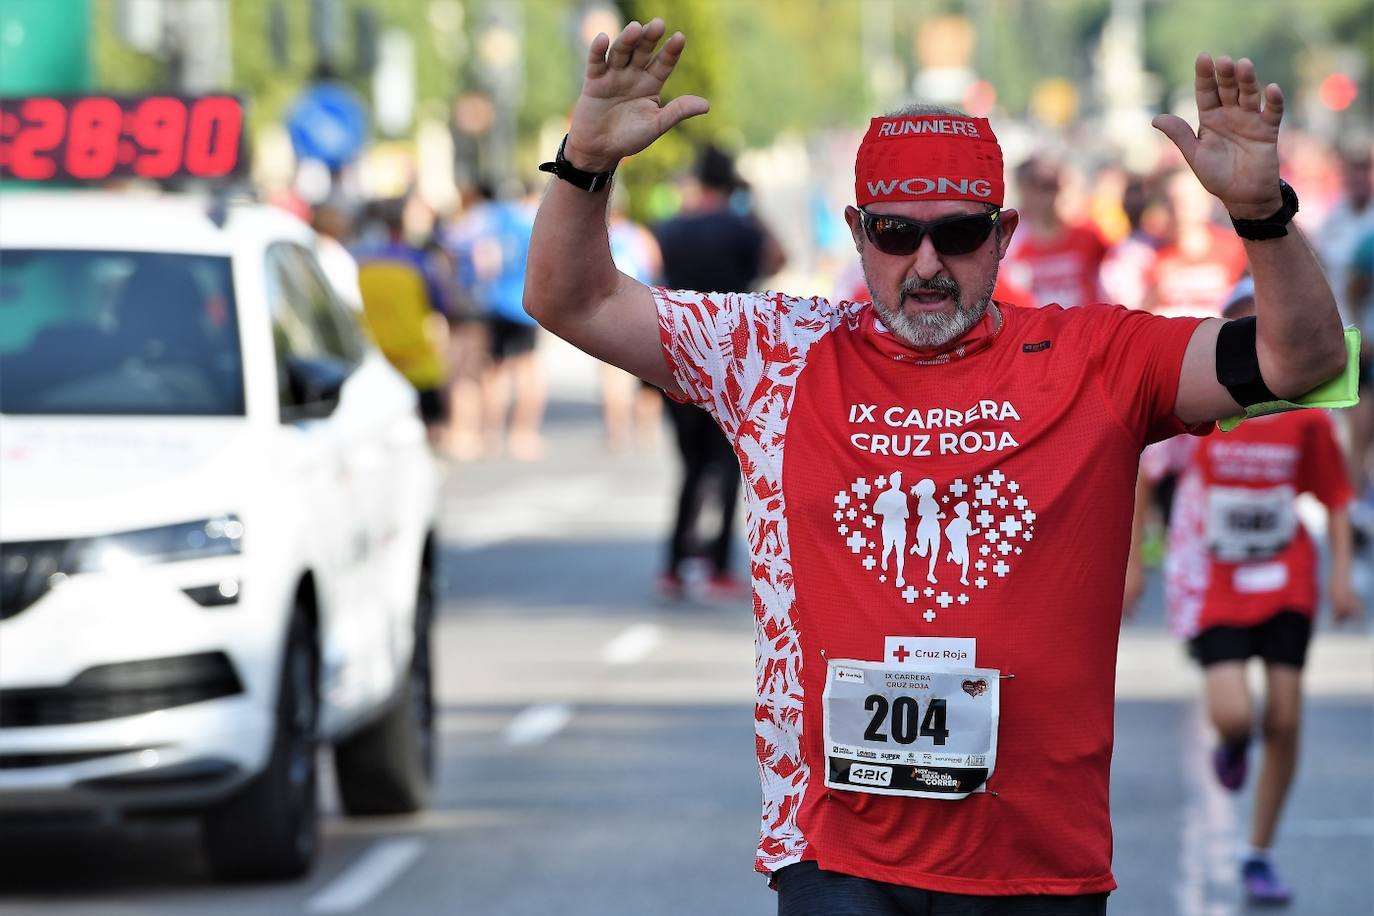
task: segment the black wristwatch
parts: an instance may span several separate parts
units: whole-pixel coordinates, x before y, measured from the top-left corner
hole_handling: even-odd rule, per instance
[[[595,173],[579,169],[572,165],[565,155],[565,149],[568,138],[566,134],[559,147],[554,161],[542,163],[537,167],[541,171],[551,173],[556,177],[588,192],[596,192],[607,186],[610,182],[615,170],[614,168],[605,172]]]
[[[1287,236],[1287,226],[1299,209],[1297,194],[1287,182],[1280,179],[1279,183],[1282,202],[1280,207],[1274,214],[1262,219],[1238,219],[1231,216],[1231,221],[1238,236],[1243,239],[1252,240],[1266,240]]]

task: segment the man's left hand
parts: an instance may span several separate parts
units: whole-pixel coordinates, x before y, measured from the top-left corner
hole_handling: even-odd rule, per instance
[[[1195,91],[1200,123],[1196,135],[1186,121],[1175,115],[1157,115],[1151,123],[1176,145],[1204,187],[1224,204],[1231,216],[1241,219],[1264,219],[1281,207],[1277,142],[1284,101],[1282,92],[1276,83],[1261,88],[1252,62],[1244,57],[1237,61],[1223,55],[1215,59],[1203,52],[1195,62]]]

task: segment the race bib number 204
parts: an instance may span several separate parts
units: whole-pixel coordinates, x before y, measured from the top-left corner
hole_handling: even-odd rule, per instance
[[[997,669],[897,667],[878,662],[831,659],[823,697],[824,737],[827,760],[825,785],[831,788],[876,794],[956,800],[982,790],[995,767],[999,713],[999,673]]]

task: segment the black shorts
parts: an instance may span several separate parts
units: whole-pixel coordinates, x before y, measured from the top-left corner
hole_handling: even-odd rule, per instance
[[[496,362],[531,352],[535,349],[538,326],[491,315],[488,319],[490,334],[489,344],[491,358]]]
[[[1260,624],[1251,627],[1213,626],[1203,630],[1189,642],[1189,653],[1204,667],[1226,661],[1244,661],[1253,656],[1257,656],[1268,662],[1288,665],[1297,668],[1303,667],[1312,629],[1312,620],[1310,616],[1295,610],[1283,610]]]
[[[978,896],[928,891],[822,870],[811,860],[784,867],[775,873],[778,896],[778,916],[915,916],[935,912],[947,916],[1105,916],[1108,895],[1104,893],[1065,896],[1049,895]]]
[[[446,414],[443,395],[439,389],[417,389],[420,416],[426,425],[434,425],[444,421]]]

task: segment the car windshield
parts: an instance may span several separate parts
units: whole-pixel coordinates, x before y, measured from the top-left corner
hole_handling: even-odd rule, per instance
[[[229,258],[225,257],[140,252],[6,249],[0,252],[0,412],[15,414],[150,415],[243,415],[244,409],[242,366]]]

